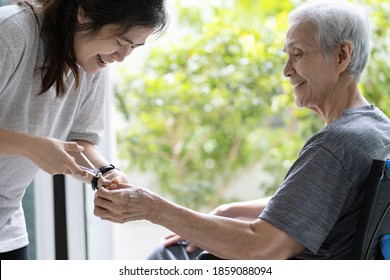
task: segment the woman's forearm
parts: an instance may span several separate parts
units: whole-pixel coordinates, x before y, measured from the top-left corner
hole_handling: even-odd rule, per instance
[[[27,148],[31,142],[32,138],[30,135],[1,128],[0,129],[0,156],[26,156],[26,152]]]

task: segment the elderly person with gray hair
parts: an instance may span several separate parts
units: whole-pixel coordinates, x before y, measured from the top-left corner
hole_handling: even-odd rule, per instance
[[[283,73],[291,81],[297,107],[305,107],[315,112],[325,123],[325,127],[308,140],[279,188],[272,197],[245,202],[239,202],[222,205],[209,214],[203,214],[180,206],[148,190],[116,181],[103,183],[107,187],[97,190],[95,201],[95,214],[103,219],[121,223],[136,220],[145,219],[168,228],[175,233],[166,239],[163,250],[154,253],[153,259],[170,258],[167,253],[171,245],[186,240],[192,248],[198,247],[224,259],[349,259],[364,194],[364,185],[369,172],[372,160],[377,151],[390,144],[390,121],[383,112],[365,99],[358,88],[359,77],[366,65],[369,53],[369,26],[367,17],[362,7],[346,2],[315,1],[303,4],[290,13],[289,26],[284,47],[287,57]]]

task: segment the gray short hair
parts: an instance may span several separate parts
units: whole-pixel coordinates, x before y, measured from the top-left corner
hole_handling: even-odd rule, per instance
[[[349,74],[358,79],[366,66],[369,54],[370,27],[367,13],[362,6],[345,1],[331,1],[312,1],[304,3],[291,12],[289,18],[290,24],[294,24],[298,22],[310,22],[315,26],[317,34],[317,42],[321,48],[324,56],[330,55],[343,41],[349,41],[352,45],[352,54],[350,63],[347,69]]]

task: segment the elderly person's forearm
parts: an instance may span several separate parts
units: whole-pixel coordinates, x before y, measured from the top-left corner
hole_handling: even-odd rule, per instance
[[[120,190],[109,190],[102,188],[97,191],[95,201],[95,214],[105,220],[121,223],[144,219],[168,228],[197,246],[222,258],[233,259],[286,259],[299,253],[303,248],[284,233],[268,223],[258,219],[253,222],[249,222],[207,214],[203,214],[175,204],[154,193],[142,188],[135,187],[130,185],[125,189],[122,184]],[[281,242],[271,242],[277,239]]]

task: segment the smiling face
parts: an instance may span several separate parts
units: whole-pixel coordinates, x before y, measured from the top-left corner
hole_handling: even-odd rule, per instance
[[[82,31],[76,32],[74,45],[77,62],[87,73],[94,73],[105,67],[109,63],[116,62],[121,62],[129,55],[130,55],[134,48],[141,46],[144,44],[148,36],[154,31],[153,28],[135,27],[120,35],[118,35],[118,27],[114,25],[106,25],[99,30],[96,35],[92,37]]]
[[[311,23],[304,22],[292,24],[288,31],[285,42],[284,51],[289,55],[283,71],[284,75],[289,78],[294,90],[296,104],[300,107],[306,107],[317,111],[322,110],[326,107],[326,103],[335,91],[339,72],[336,53],[332,54],[325,58],[322,54],[320,47],[315,38],[316,35],[315,28]]]

